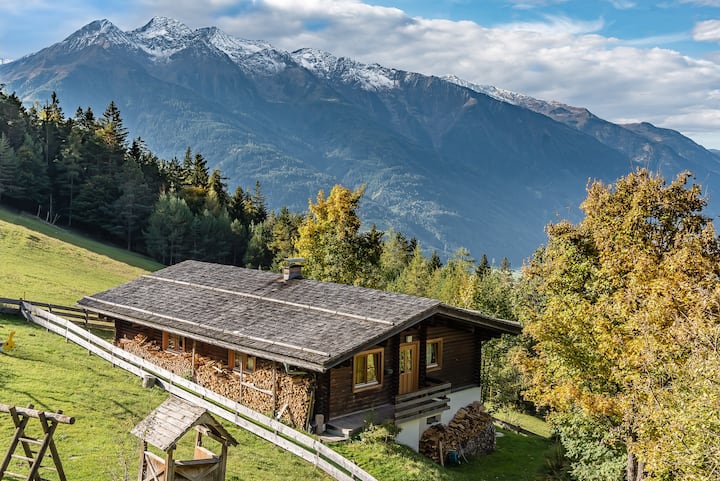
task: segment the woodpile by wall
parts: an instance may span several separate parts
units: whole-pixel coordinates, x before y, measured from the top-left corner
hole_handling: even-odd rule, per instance
[[[449,452],[453,451],[459,456],[469,456],[479,454],[486,454],[495,450],[495,429],[492,416],[485,412],[484,407],[481,402],[475,402],[459,410],[448,425],[438,424],[431,426],[422,434],[419,444],[419,452],[438,463],[444,465]]]
[[[155,342],[148,342],[146,336],[138,335],[133,340],[121,339],[118,343],[120,347],[180,376],[192,379],[194,373],[194,382],[223,396],[236,401],[254,410],[283,421],[296,428],[306,429],[311,414],[314,386],[312,375],[288,374],[283,365],[272,361],[257,359],[254,371],[241,373],[231,370],[221,362],[195,353],[195,365],[193,370],[192,363],[192,353],[177,353],[162,350]]]

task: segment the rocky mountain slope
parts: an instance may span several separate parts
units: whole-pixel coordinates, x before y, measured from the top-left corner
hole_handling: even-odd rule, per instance
[[[26,101],[44,103],[55,90],[68,114],[83,105],[100,112],[114,99],[132,136],[142,136],[153,151],[163,157],[182,156],[188,146],[206,156],[211,167],[220,167],[232,186],[249,186],[259,179],[270,206],[304,210],[320,188],[327,192],[336,183],[367,186],[361,214],[365,222],[416,236],[424,247],[446,256],[462,245],[476,257],[485,253],[497,263],[505,255],[517,266],[545,241],[543,228],[549,221],[576,216],[589,178],[613,180],[641,164],[660,169],[667,177],[689,167],[712,193],[718,189],[719,158],[677,133],[648,125],[619,126],[597,118],[589,111],[481,88],[455,79],[445,79],[373,65],[366,65],[317,50],[281,51],[264,42],[238,39],[212,27],[193,30],[172,19],[155,18],[143,27],[125,33],[106,20],[92,22],[56,45],[0,67],[0,81]]]

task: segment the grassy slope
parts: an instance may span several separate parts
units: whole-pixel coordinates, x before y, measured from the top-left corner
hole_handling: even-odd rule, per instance
[[[160,264],[120,249],[95,242],[31,218],[15,216],[0,208],[0,297],[17,298],[72,305],[84,295],[95,293],[135,278],[148,271],[160,269]]]
[[[141,389],[139,379],[121,370],[110,368],[107,363],[39,328],[14,317],[0,317],[0,338],[4,339],[11,330],[15,330],[16,349],[0,355],[0,403],[25,406],[31,403],[40,409],[63,411],[77,418],[76,425],[61,425],[56,438],[65,469],[72,480],[125,480],[124,469],[128,470],[127,480],[136,478],[138,442],[128,431],[167,396],[163,391]],[[29,218],[17,218],[0,209],[0,297],[20,297],[41,301],[70,304],[86,294],[91,294],[134,278],[147,270],[154,270],[162,266],[146,259],[91,241]],[[371,445],[355,442],[338,447],[343,454],[353,459],[380,480],[403,480],[412,479],[434,481],[495,480],[530,480],[543,461],[542,454],[548,444],[545,439],[508,434],[499,439],[497,452],[454,468],[442,468],[402,446]],[[241,445],[230,450],[227,480],[292,480],[329,478],[303,461],[241,430],[228,427]],[[11,419],[0,414],[0,454],[5,451],[11,431]],[[100,254],[72,246],[66,242],[97,250]],[[8,222],[21,222],[32,230]]]
[[[0,339],[5,340],[10,331],[15,331],[15,349],[0,355],[0,403],[21,406],[32,404],[38,409],[54,411],[59,409],[76,418],[75,425],[60,425],[56,435],[56,442],[68,478],[81,481],[115,480],[126,479],[124,469],[128,470],[127,479],[135,479],[139,445],[137,439],[129,433],[130,429],[166,398],[166,392],[156,389],[142,389],[136,377],[120,369],[114,368],[81,348],[17,317],[0,315]],[[0,209],[0,297],[23,298],[70,305],[84,295],[92,294],[134,278],[161,265],[118,249],[94,242],[28,218],[19,218],[22,223],[39,229],[34,230],[1,220],[14,221],[19,219]],[[230,449],[227,480],[331,479],[300,459],[250,434],[230,426],[226,426],[241,444]],[[0,454],[5,454],[12,432],[10,416],[0,413]],[[100,254],[72,245],[67,242],[99,250]],[[50,480],[58,479],[53,472],[44,474]],[[23,473],[26,469],[16,466],[11,471]],[[135,267],[119,262],[117,258],[133,263]],[[41,229],[54,237],[40,233]]]

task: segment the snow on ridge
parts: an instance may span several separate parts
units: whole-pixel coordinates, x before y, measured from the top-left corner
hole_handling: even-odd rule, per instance
[[[165,58],[186,47],[189,43],[193,34],[191,29],[179,21],[165,17],[153,17],[148,23],[137,29],[128,32],[128,35],[135,40],[141,49],[157,60]]]
[[[291,53],[291,57],[299,64],[310,71],[327,79],[335,78],[346,84],[357,83],[363,89],[367,91],[373,91],[388,90],[396,87],[395,77],[397,72],[393,69],[389,69],[376,64],[366,65],[344,57],[338,58],[327,52],[315,49],[306,48],[297,50]]]
[[[330,53],[316,49],[304,48],[295,51],[290,54],[293,59],[301,66],[314,73],[321,75],[326,78],[330,78],[337,65],[338,59]]]
[[[274,75],[286,69],[289,63],[293,63],[293,59],[289,56],[287,52],[277,50],[271,47],[256,52],[245,57],[236,63],[245,73],[251,76]]]
[[[197,42],[203,42],[209,47],[223,53],[246,72],[255,75],[271,75],[283,70],[292,64],[298,64],[321,78],[356,85],[367,91],[377,91],[393,89],[397,86],[398,71],[383,67],[378,64],[366,65],[344,57],[338,58],[328,52],[307,48],[290,53],[276,49],[267,42],[241,39],[227,34],[216,27],[206,27],[193,30],[182,23],[171,18],[158,16],[153,18],[142,27],[126,32],[120,30],[107,20],[97,20],[87,25],[64,41],[72,49],[78,49],[100,41],[130,46],[131,48],[145,52],[154,61],[166,61],[174,54]]]
[[[549,101],[541,100],[530,96],[503,89],[490,85],[481,85],[470,82],[452,75],[448,75],[441,78],[447,81],[469,89],[489,96],[497,100],[533,110],[537,112],[541,112],[557,108],[575,109],[576,108],[555,100]]]
[[[235,63],[239,63],[244,59],[259,52],[272,49],[272,47],[269,43],[262,41],[255,41],[243,39],[229,35],[216,27],[206,27],[197,30],[198,36],[206,39],[210,44],[230,57]]]
[[[166,17],[154,17],[145,25],[129,33],[136,37],[147,40],[154,39],[158,37],[169,39],[181,40],[191,35],[193,31],[188,27],[179,21]]]
[[[90,45],[101,43],[103,46],[107,46],[107,42],[118,45],[124,45],[132,47],[136,47],[136,45],[128,35],[106,19],[93,21],[59,43],[71,51],[82,49]]]

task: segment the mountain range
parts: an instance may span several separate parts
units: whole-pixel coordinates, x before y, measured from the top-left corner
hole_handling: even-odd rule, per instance
[[[0,67],[0,82],[26,102],[44,104],[55,90],[65,111],[73,113],[78,106],[100,112],[114,99],[132,136],[141,136],[152,151],[163,158],[182,157],[187,147],[205,156],[211,168],[221,168],[231,188],[252,186],[259,179],[269,207],[303,211],[321,188],[327,193],[338,182],[352,188],[366,184],[360,215],[365,223],[415,236],[424,248],[448,256],[459,247],[467,247],[476,258],[485,253],[496,262],[507,256],[516,267],[545,241],[544,225],[565,218],[576,220],[589,178],[610,182],[642,165],[669,177],[690,169],[711,197],[720,190],[720,157],[677,132],[647,124],[617,125],[597,117],[586,109],[536,99],[494,87],[473,84],[454,77],[443,78],[367,64],[314,49],[282,51],[265,42],[239,39],[212,27],[193,30],[177,21],[158,16],[137,30],[122,31],[106,19],[92,22],[58,43]],[[708,213],[716,216],[712,201]]]

